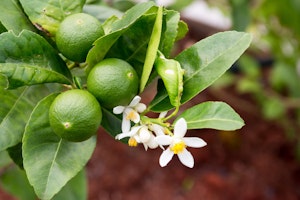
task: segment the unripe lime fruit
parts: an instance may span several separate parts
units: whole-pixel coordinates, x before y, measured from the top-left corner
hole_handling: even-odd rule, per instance
[[[96,98],[91,94],[87,91],[78,89],[69,90],[60,94],[55,98],[50,107],[49,114],[49,119],[50,125],[55,133],[62,138],[68,140],[68,141],[79,142],[86,140],[92,136],[97,133],[98,128],[100,125],[102,118],[102,113],[100,105]]]
[[[61,23],[56,33],[56,41],[57,47],[62,54],[67,58],[73,61],[80,62],[84,62],[86,58],[88,52],[92,46],[93,42],[97,39],[104,34],[103,28],[102,28],[101,24],[98,19],[88,14],[82,13],[78,13],[69,16],[64,19]]]
[[[87,79],[87,88],[99,101],[101,105],[106,108],[110,109],[116,106],[123,105],[128,105],[129,103],[138,92],[139,82],[138,76],[134,68],[130,64],[123,60],[115,58],[108,58],[103,60],[94,66],[90,72]]]

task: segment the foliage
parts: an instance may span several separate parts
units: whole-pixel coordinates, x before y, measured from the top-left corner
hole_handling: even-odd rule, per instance
[[[152,2],[137,4],[128,9],[123,13],[112,8],[108,9],[107,16],[100,15],[101,11],[107,8],[97,1],[70,0],[62,1],[57,0],[49,1],[34,0],[30,1],[9,0],[0,2],[0,23],[0,94],[2,99],[0,109],[0,141],[1,153],[9,152],[10,160],[4,163],[5,175],[1,178],[7,190],[14,194],[18,193],[22,187],[11,183],[15,175],[26,188],[27,194],[29,199],[36,195],[41,199],[86,199],[86,179],[83,171],[95,148],[97,135],[83,142],[70,142],[61,138],[54,133],[49,122],[49,108],[56,96],[67,89],[86,89],[86,79],[91,69],[100,61],[107,58],[118,58],[126,61],[133,66],[140,78],[139,88],[141,94],[149,83],[158,80],[156,95],[148,107],[138,113],[139,121],[132,119],[136,124],[133,128],[128,120],[125,111],[133,111],[132,117],[139,110],[138,106],[143,106],[136,97],[129,106],[121,105],[116,110],[102,109],[103,117],[101,125],[108,133],[114,137],[137,131],[141,139],[145,139],[139,129],[154,127],[153,132],[158,131],[157,127],[162,128],[171,136],[181,133],[185,135],[185,128],[190,129],[210,128],[214,129],[233,130],[241,128],[244,124],[240,116],[228,105],[222,102],[205,102],[188,109],[177,116],[180,106],[190,100],[222,76],[250,45],[251,35],[243,32],[229,31],[216,34],[202,40],[180,53],[176,57],[171,58],[171,51],[176,41],[184,36],[188,28],[180,18],[179,12],[157,6]],[[96,40],[88,53],[85,63],[76,63],[66,59],[56,48],[55,37],[57,28],[63,19],[69,15],[83,11],[97,17],[101,21],[105,34]],[[199,139],[188,138],[181,136],[182,140],[190,142],[187,146],[196,147],[203,147],[206,143]],[[145,115],[149,112],[162,112],[161,118],[150,118]],[[185,145],[176,146],[176,153],[185,150]],[[144,144],[145,148],[154,146],[141,140],[136,142]],[[126,117],[122,119],[117,115],[124,111]],[[12,174],[10,170],[16,170],[19,175]],[[132,139],[130,144],[137,144]],[[169,144],[177,145],[176,141]],[[8,5],[8,10],[2,9]],[[19,164],[19,169],[13,163]],[[169,120],[174,120],[173,125]],[[165,111],[171,111],[169,115]]]

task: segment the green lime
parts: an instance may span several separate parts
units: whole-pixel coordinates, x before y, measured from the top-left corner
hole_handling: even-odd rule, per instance
[[[67,58],[73,61],[80,62],[84,62],[86,58],[88,52],[92,46],[93,42],[97,39],[104,34],[103,28],[102,28],[101,24],[98,19],[88,14],[82,13],[78,13],[69,16],[64,19],[61,23],[57,31],[56,36],[56,41],[57,47],[62,54]]]
[[[69,90],[58,95],[54,100],[50,107],[49,113],[49,117],[50,125],[55,133],[62,138],[69,141],[78,142],[83,141],[89,138],[93,135],[97,133],[98,128],[100,125],[102,117],[102,113],[100,105],[96,98],[91,94],[87,91],[78,89]]]
[[[116,106],[123,105],[128,105],[133,98],[138,92],[139,82],[138,76],[135,70],[130,64],[123,60],[115,58],[109,58],[103,60],[94,66],[90,72],[87,79],[87,88],[99,101],[101,105],[106,108],[110,109]]]

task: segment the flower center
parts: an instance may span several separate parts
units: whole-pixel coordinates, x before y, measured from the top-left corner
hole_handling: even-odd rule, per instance
[[[127,121],[128,120],[134,121],[136,118],[136,114],[134,110],[133,110],[131,111],[130,111],[126,117]]]
[[[128,145],[131,147],[136,147],[138,144],[136,140],[132,137],[130,137],[128,141]]]
[[[185,149],[186,145],[183,141],[180,141],[176,143],[170,148],[172,152],[173,150],[174,154],[176,154],[180,153]]]

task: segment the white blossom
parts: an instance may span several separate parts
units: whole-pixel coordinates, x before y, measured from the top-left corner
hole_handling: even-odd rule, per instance
[[[177,155],[182,164],[188,167],[193,168],[194,164],[194,159],[192,155],[186,148],[187,147],[191,147],[198,148],[202,147],[206,145],[205,141],[197,137],[184,137],[187,131],[187,124],[184,118],[180,118],[175,124],[174,129],[174,133],[171,137],[171,135],[160,135],[155,138],[156,142],[160,145],[169,145],[167,149],[163,151],[161,155],[159,160],[159,164],[163,167],[164,167],[170,162],[174,155],[175,154]]]
[[[122,126],[122,132],[125,133],[130,131],[131,125],[130,121],[134,122],[135,123],[139,123],[140,119],[140,117],[139,113],[141,113],[145,111],[146,109],[146,105],[142,103],[140,103],[141,97],[139,96],[135,96],[128,106],[118,106],[113,109],[113,113],[115,114],[119,114],[123,113]]]

